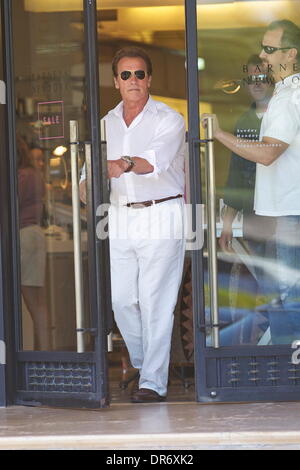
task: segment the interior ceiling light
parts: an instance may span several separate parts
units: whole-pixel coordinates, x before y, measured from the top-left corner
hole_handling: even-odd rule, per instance
[[[53,155],[57,157],[61,157],[66,153],[68,149],[66,147],[62,146],[60,146],[56,147],[53,151]]]
[[[201,71],[205,69],[205,59],[201,57],[198,57],[198,70]]]

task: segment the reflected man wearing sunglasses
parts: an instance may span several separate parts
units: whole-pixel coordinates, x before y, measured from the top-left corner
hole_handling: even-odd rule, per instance
[[[275,90],[263,118],[260,133],[260,141],[243,145],[243,141],[220,128],[217,117],[213,114],[214,124],[214,137],[231,150],[247,160],[257,163],[255,189],[254,209],[256,214],[269,217],[273,216],[277,217],[276,235],[276,248],[277,274],[275,271],[277,297],[268,309],[271,332],[272,344],[290,344],[295,339],[300,339],[300,309],[299,305],[300,291],[300,186],[299,182],[300,170],[300,108],[299,104],[300,74],[295,72],[300,71],[300,28],[288,20],[274,21],[269,25],[262,41],[262,49],[260,56],[268,70],[273,76],[275,83]],[[202,115],[202,122],[205,128],[207,115]]]
[[[256,167],[256,163],[252,162],[240,157],[236,152],[232,152],[231,156],[228,176],[226,184],[224,188],[224,201],[225,205],[223,215],[223,229],[220,238],[219,243],[223,251],[232,251],[232,239],[233,235],[232,224],[238,212],[242,212],[243,216],[243,238],[248,241],[250,252],[256,253],[259,256],[266,252],[266,237],[271,237],[272,233],[271,227],[273,221],[273,217],[267,217],[257,216],[254,212],[254,194]],[[252,101],[250,108],[240,116],[235,126],[234,135],[240,138],[247,138],[248,142],[259,140],[260,129],[263,116],[266,111],[273,92],[273,86],[271,86],[269,77],[265,74],[259,72],[258,70],[262,70],[262,61],[258,55],[252,55],[247,62],[247,69],[248,73],[247,82],[247,90]],[[251,129],[251,134],[249,137],[249,129]]]
[[[184,159],[185,123],[181,115],[163,103],[153,100],[149,93],[152,77],[152,64],[146,52],[135,47],[121,49],[116,55],[112,64],[115,86],[120,92],[122,101],[105,116],[107,137],[108,173],[111,185],[109,220],[112,302],[115,319],[128,349],[132,365],[139,370],[139,388],[133,390],[132,399],[133,403],[160,402],[166,398],[174,311],[181,282],[185,249],[183,229]],[[85,192],[85,184],[82,180],[81,187]]]

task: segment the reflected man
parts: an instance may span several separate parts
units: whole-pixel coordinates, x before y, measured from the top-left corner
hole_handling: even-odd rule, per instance
[[[294,302],[299,296],[300,241],[300,196],[299,173],[300,139],[300,112],[299,101],[300,79],[300,29],[292,22],[288,20],[273,21],[268,27],[262,41],[262,50],[260,56],[275,82],[275,91],[263,119],[260,134],[260,141],[249,144],[220,128],[217,117],[213,115],[213,121],[214,137],[231,150],[247,160],[257,163],[254,205],[254,210],[257,215],[278,217],[276,229],[276,252],[278,270],[276,284],[278,296],[268,310],[273,344],[289,343],[295,339],[300,338],[300,310]],[[203,125],[206,125],[207,114],[202,116]]]
[[[256,163],[241,158],[237,153],[233,152],[231,156],[229,171],[226,185],[224,189],[224,202],[226,205],[223,216],[223,228],[220,240],[220,245],[224,252],[230,249],[232,238],[232,224],[238,212],[242,210],[243,216],[243,228],[244,238],[252,240],[255,239],[255,234],[252,229],[253,222],[257,219],[258,225],[261,221],[261,217],[255,217],[254,208],[254,194],[256,167]],[[248,141],[259,140],[259,136],[262,118],[266,110],[273,91],[269,77],[263,72],[262,65],[262,61],[258,55],[252,55],[247,62],[247,70],[248,74],[247,83],[247,89],[253,101],[250,107],[238,120],[236,124],[234,134],[239,138],[247,138]]]
[[[239,211],[243,213],[243,239],[247,241],[250,254],[256,257],[255,272],[256,278],[260,285],[262,293],[266,293],[263,287],[266,280],[262,268],[258,266],[266,255],[269,259],[274,257],[274,245],[271,239],[274,233],[276,218],[256,215],[254,211],[254,195],[256,168],[256,163],[240,157],[237,153],[233,152],[231,156],[228,178],[224,191],[224,199],[225,207],[223,215],[223,228],[219,242],[223,251],[228,252],[232,251],[231,247],[233,234],[232,229],[232,223]],[[264,72],[262,61],[258,55],[252,55],[247,61],[247,90],[253,101],[249,109],[241,115],[236,124],[234,134],[241,139],[245,138],[248,142],[259,140],[260,129],[263,116],[267,108],[273,92],[273,87],[270,77]]]

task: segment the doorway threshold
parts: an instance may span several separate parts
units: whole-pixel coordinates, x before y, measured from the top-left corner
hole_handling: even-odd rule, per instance
[[[169,450],[232,449],[300,449],[300,424],[298,418],[300,410],[300,403],[260,403],[207,405],[187,402],[160,403],[158,404],[128,404],[120,403],[112,404],[109,409],[99,410],[80,410],[45,408],[14,407],[0,410],[0,449],[26,450],[53,449],[66,449],[70,450],[93,449],[114,451],[119,450]]]

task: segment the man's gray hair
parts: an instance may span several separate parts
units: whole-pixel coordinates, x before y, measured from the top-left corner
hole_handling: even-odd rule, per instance
[[[282,29],[283,31],[281,42],[281,47],[289,47],[297,49],[297,62],[300,63],[300,28],[296,24],[289,20],[285,19],[281,20],[274,21],[267,27],[267,31],[272,30]]]

